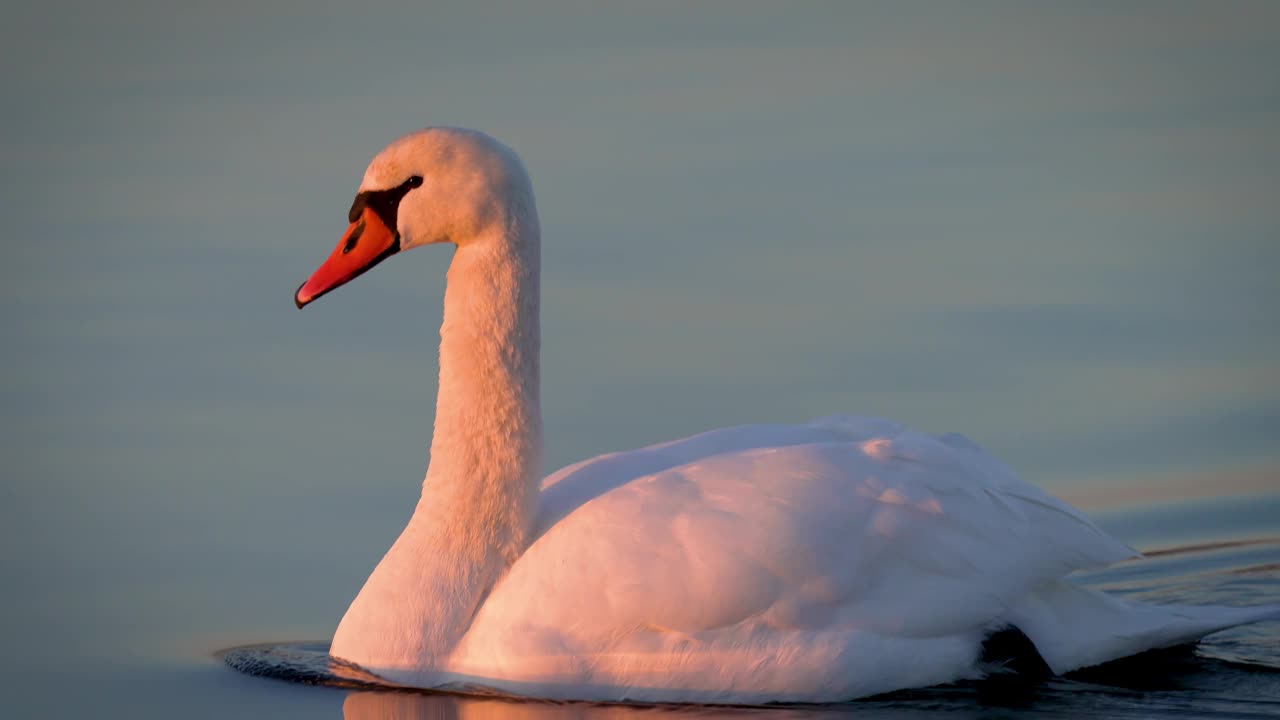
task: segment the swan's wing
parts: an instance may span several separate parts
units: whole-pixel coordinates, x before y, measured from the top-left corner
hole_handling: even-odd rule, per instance
[[[717,429],[681,439],[634,450],[607,454],[587,459],[561,469],[543,480],[534,536],[538,537],[589,501],[631,481],[722,454],[765,448],[774,448],[848,439],[847,431],[810,425],[751,425]]]
[[[589,656],[669,645],[672,639],[739,646],[778,632],[849,638],[856,634],[915,639],[977,634],[1035,586],[1076,569],[1111,563],[1134,554],[1069,507],[1023,482],[972,443],[958,436],[933,437],[881,421],[838,417],[803,426],[755,426],[717,431],[664,445],[597,458],[561,471],[545,482],[539,536],[490,595],[472,624],[473,649],[510,655]]]

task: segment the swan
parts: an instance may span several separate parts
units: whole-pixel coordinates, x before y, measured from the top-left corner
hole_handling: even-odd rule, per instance
[[[1186,643],[1235,624],[1280,617],[1280,604],[1248,608],[1155,606],[1129,602],[1065,581],[1071,571],[1108,565],[1137,555],[1075,509],[1017,478],[1011,470],[960,434],[930,435],[881,419],[838,415],[803,424],[734,426],[640,449],[589,458],[540,480],[543,443],[539,379],[540,229],[530,179],[514,151],[479,131],[436,126],[406,135],[379,152],[367,168],[349,213],[350,226],[330,256],[294,294],[301,308],[397,253],[426,244],[453,243],[440,333],[438,398],[429,462],[419,501],[405,529],[370,575],[337,627],[329,654],[397,685],[429,689],[480,686],[509,694],[567,700],[714,703],[823,702],[977,677],[992,668],[983,662],[984,641],[996,632],[1014,630],[1030,642],[1049,670],[1061,673],[1154,648]]]

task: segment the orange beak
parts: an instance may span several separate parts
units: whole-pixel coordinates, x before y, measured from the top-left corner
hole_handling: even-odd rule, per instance
[[[300,309],[321,296],[354,279],[400,249],[399,236],[386,225],[376,212],[366,206],[361,214],[350,226],[330,256],[295,293],[295,304]]]

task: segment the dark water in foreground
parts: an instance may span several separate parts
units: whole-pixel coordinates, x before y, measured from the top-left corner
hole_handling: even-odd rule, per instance
[[[1064,677],[1044,680],[1005,678],[911,691],[835,705],[764,708],[641,707],[519,701],[462,694],[400,692],[378,689],[376,680],[353,669],[331,666],[324,653],[325,643],[287,643],[235,649],[222,656],[228,664],[276,678],[333,687],[307,687],[257,679],[253,694],[274,693],[285,706],[289,697],[299,700],[290,713],[274,702],[269,712],[274,715],[337,717],[339,699],[344,719],[444,717],[590,718],[697,717],[858,717],[862,718],[973,717],[1263,718],[1280,716],[1280,623],[1271,622],[1218,633],[1197,646],[1155,652]],[[1114,511],[1100,515],[1100,522],[1148,552],[1148,558],[1078,577],[1082,583],[1120,594],[1157,602],[1247,604],[1280,601],[1280,496]]]

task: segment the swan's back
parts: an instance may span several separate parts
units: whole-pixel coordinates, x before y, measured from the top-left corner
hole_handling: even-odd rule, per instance
[[[847,698],[887,689],[955,680],[959,668],[972,666],[983,635],[1032,589],[1076,569],[1105,565],[1135,554],[1071,508],[1015,478],[1008,469],[962,436],[928,436],[887,421],[840,416],[801,426],[747,426],[718,430],[671,443],[595,458],[557,472],[544,482],[535,540],[487,599],[455,656],[455,669],[470,675],[511,678],[513,691],[543,695],[570,686],[577,697],[598,686],[600,699],[616,699],[621,685],[632,699],[699,700]]]

